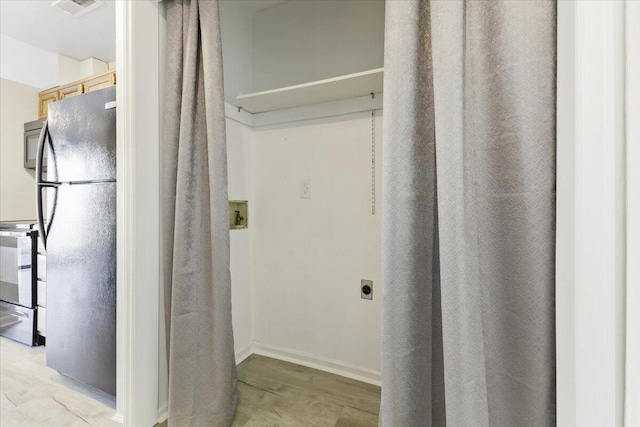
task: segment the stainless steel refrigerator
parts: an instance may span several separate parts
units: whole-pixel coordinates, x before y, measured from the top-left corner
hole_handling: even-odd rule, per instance
[[[48,117],[40,136],[36,169],[36,187],[39,231],[47,252],[47,324],[46,355],[47,365],[64,375],[113,395],[116,390],[116,127],[115,86],[49,104]],[[48,149],[47,178],[43,176],[42,161],[44,149]],[[48,209],[47,222],[44,218],[46,194]]]

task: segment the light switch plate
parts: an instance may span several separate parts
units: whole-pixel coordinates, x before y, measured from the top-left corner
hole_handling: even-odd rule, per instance
[[[302,179],[300,182],[300,198],[309,199],[311,198],[311,180],[309,179]]]
[[[362,279],[360,288],[361,294],[361,298],[364,299],[372,300],[373,298],[373,281],[371,280]]]

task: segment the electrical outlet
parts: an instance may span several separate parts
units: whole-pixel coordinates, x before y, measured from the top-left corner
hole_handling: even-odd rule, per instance
[[[364,299],[372,300],[373,298],[373,281],[371,280],[362,279],[361,282],[361,288],[360,286],[361,294],[361,298]]]
[[[309,179],[302,179],[300,182],[300,198],[304,198],[309,199],[311,198],[311,180]]]

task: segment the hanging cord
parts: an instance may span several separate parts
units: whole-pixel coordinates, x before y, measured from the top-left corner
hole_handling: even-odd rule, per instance
[[[376,161],[375,138],[375,110],[372,110],[371,113],[371,193],[371,209],[372,215],[375,215],[376,209]]]

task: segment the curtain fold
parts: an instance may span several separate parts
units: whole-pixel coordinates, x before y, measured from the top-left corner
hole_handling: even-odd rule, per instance
[[[555,424],[555,268],[555,129],[556,3],[544,1],[444,1],[414,0],[386,2],[383,177],[383,269],[384,288],[381,426],[546,426]]]
[[[233,419],[237,402],[237,386],[231,312],[231,294],[225,125],[222,58],[218,1],[169,0],[166,9],[167,25],[164,149],[163,213],[165,305],[169,369],[169,423],[172,427],[191,426],[230,426]]]
[[[440,397],[444,396],[440,319],[438,315],[439,297],[437,218],[436,158],[432,71],[430,56],[431,49],[429,4],[425,2],[389,1],[386,5],[385,30],[385,66],[383,120],[383,199],[382,206],[383,226],[382,263],[383,283],[382,366],[382,398],[380,420],[381,426],[419,426],[442,425],[444,405]]]

